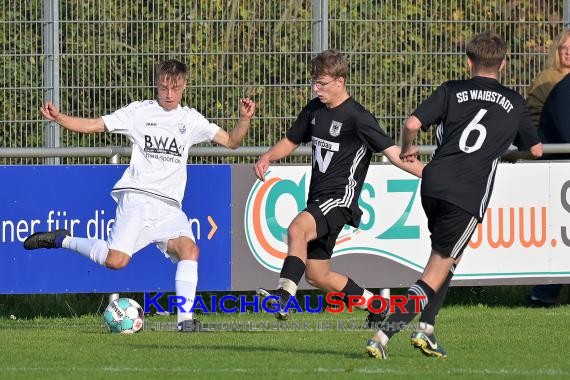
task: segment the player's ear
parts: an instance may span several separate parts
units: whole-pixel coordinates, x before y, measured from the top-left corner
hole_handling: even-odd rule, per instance
[[[469,71],[472,72],[473,70],[474,65],[472,61],[468,56],[467,59],[467,64],[469,68]]]
[[[500,72],[505,68],[506,64],[506,59],[503,59],[501,62],[500,67],[499,65],[499,69],[498,71]]]

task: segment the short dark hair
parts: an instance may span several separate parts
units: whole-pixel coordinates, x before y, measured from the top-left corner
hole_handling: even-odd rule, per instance
[[[488,31],[476,35],[467,43],[466,50],[467,55],[476,67],[481,67],[498,70],[502,62],[505,58],[506,52],[506,45],[503,39],[495,32]]]
[[[176,81],[181,78],[185,80],[187,72],[187,66],[183,63],[179,61],[175,60],[167,60],[158,63],[155,68],[155,80],[158,81],[160,77],[164,76],[169,79]]]
[[[333,49],[328,49],[319,54],[311,60],[311,74],[313,78],[317,78],[326,75],[336,78],[342,77],[346,78],[348,71],[348,63],[346,58],[340,51]]]

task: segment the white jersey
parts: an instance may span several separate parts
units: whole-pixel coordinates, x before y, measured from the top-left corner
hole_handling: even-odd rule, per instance
[[[219,130],[218,126],[210,122],[195,109],[181,106],[171,111],[166,111],[154,100],[145,100],[131,103],[109,115],[103,116],[104,123],[109,132],[122,134],[128,136],[132,143],[132,153],[129,167],[124,173],[122,177],[115,185],[112,191],[113,198],[117,200],[117,192],[129,190],[150,194],[174,202],[181,208],[187,177],[187,165],[188,150],[192,145],[207,141],[211,141]]]

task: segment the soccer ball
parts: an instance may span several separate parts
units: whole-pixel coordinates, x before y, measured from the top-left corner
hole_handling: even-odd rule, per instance
[[[110,303],[105,310],[103,317],[106,325],[111,333],[121,333],[128,334],[138,332],[143,326],[144,315],[143,310],[137,302],[128,298],[119,298]]]

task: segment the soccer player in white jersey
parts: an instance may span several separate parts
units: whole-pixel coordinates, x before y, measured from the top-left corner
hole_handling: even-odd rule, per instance
[[[467,63],[471,71],[472,79],[448,81],[444,83],[412,113],[402,128],[402,145],[400,157],[405,162],[416,162],[417,148],[412,145],[420,128],[426,130],[432,125],[437,125],[436,136],[437,148],[432,159],[426,166],[423,172],[421,191],[422,204],[428,220],[428,228],[431,234],[431,253],[421,278],[405,293],[408,300],[403,309],[397,309],[391,314],[382,328],[367,342],[366,349],[371,358],[387,359],[387,342],[421,311],[420,329],[412,334],[411,343],[427,356],[446,357],[447,353],[436,340],[434,333],[435,318],[443,302],[455,268],[474,231],[485,215],[492,191],[496,171],[499,160],[513,142],[520,150],[510,154],[510,159],[541,157],[542,147],[524,100],[520,94],[501,85],[498,80],[499,73],[505,66],[506,46],[501,37],[492,31],[475,35],[466,46]]]
[[[180,105],[186,86],[187,65],[175,60],[167,60],[156,65],[157,99],[134,102],[108,115],[92,119],[68,116],[62,113],[50,102],[45,103],[41,109],[43,116],[72,131],[86,133],[112,132],[128,136],[132,143],[132,154],[129,166],[121,178],[115,185],[111,193],[117,204],[116,219],[107,241],[74,237],[66,230],[34,233],[23,242],[26,249],[50,248],[65,248],[73,250],[99,264],[111,269],[122,269],[128,264],[134,254],[152,242],[177,265],[175,281],[176,294],[187,299],[183,311],[178,309],[178,323],[181,331],[199,331],[199,324],[194,321],[190,308],[194,301],[198,277],[198,263],[199,251],[187,217],[181,209],[182,200],[186,184],[188,150],[192,145],[207,141],[211,141],[232,149],[240,146],[248,130],[256,108],[255,103],[248,98],[240,99],[239,122],[229,133],[210,122],[195,109]]]

